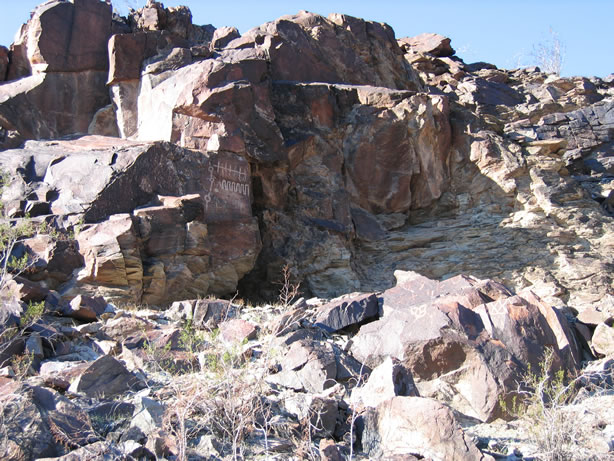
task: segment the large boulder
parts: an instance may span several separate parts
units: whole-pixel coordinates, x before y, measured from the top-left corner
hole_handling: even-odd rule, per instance
[[[273,79],[290,81],[340,83],[380,86],[396,89],[417,89],[417,78],[411,69],[405,66],[402,59],[402,53],[396,42],[393,30],[387,25],[340,14],[332,14],[327,18],[305,11],[293,16],[285,16],[273,22],[267,23],[244,34],[253,39],[257,47],[267,51],[271,61]]]
[[[427,458],[436,461],[453,460],[487,460],[493,458],[483,454],[463,431],[455,419],[451,409],[434,400],[420,397],[404,397],[398,396],[383,402],[374,410],[367,414],[362,440],[363,449],[373,458],[382,459],[413,459],[408,456],[415,456],[419,459]]]
[[[40,5],[34,10],[30,19],[20,30],[15,42],[11,47],[11,59],[7,76],[8,80],[22,79],[2,86],[0,90],[0,125],[3,129],[17,132],[21,138],[30,139],[55,138],[76,133],[87,133],[89,124],[97,110],[109,103],[108,91],[105,85],[108,67],[107,41],[111,35],[112,13],[110,4],[96,0],[76,0],[72,2],[54,0]]]
[[[70,2],[55,0],[39,5],[33,12],[31,18],[22,30],[16,42],[25,44],[29,64],[34,72],[61,72],[108,71],[107,41],[111,35],[112,8],[110,4],[96,0],[77,0]]]

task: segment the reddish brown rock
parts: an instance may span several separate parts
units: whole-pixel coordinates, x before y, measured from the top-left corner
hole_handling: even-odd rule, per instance
[[[248,34],[263,48],[267,50],[271,61],[273,79],[306,82],[346,83],[379,86],[398,89],[416,89],[415,80],[411,70],[404,67],[400,58],[401,51],[395,40],[393,30],[385,24],[366,21],[346,15],[332,14],[327,18],[303,11],[294,16],[286,16],[252,30]],[[376,62],[375,66],[370,67],[370,62]],[[300,52],[301,59],[296,59]]]
[[[398,41],[401,47],[408,51],[412,51],[418,53],[427,53],[439,57],[448,57],[454,55],[455,51],[450,45],[451,40],[449,38],[433,33],[424,33],[414,37],[407,37],[399,39]]]
[[[57,1],[48,2],[36,8],[30,20],[22,31],[22,35],[28,38],[24,40],[17,40],[26,44],[27,56],[33,71],[58,72],[108,71],[107,42],[111,34],[111,5],[97,0],[78,0],[73,3]]]
[[[213,153],[205,155],[166,144],[143,144],[93,136],[71,141],[32,143],[23,151],[0,154],[0,164],[32,163],[31,189],[45,184],[50,211],[56,215],[83,213],[83,220],[97,223],[82,230],[77,237],[79,252],[73,259],[82,259],[84,265],[62,289],[62,295],[68,299],[80,293],[137,303],[159,304],[179,299],[189,299],[209,293],[224,294],[235,291],[239,279],[252,269],[260,248],[260,240],[257,223],[251,216],[251,200],[250,167],[245,159],[230,153]],[[24,180],[16,173],[11,182],[15,194],[21,193]],[[42,247],[38,253],[43,255],[53,251]],[[36,153],[36,160],[31,163],[29,150]],[[40,268],[41,278],[45,275],[43,263]],[[70,263],[63,269],[71,274]]]
[[[0,87],[0,127],[10,131],[15,131],[24,139],[50,139],[77,133],[87,133],[89,125],[95,113],[101,108],[109,104],[108,90],[105,85],[108,71],[87,71],[80,72],[58,72],[37,74],[12,82],[8,82]]]
[[[232,344],[240,344],[247,340],[254,339],[257,333],[257,329],[256,325],[241,319],[233,319],[221,323],[219,326],[221,338],[226,342]]]
[[[239,30],[235,27],[223,27],[215,30],[211,43],[211,49],[221,49],[226,47],[231,41],[240,37]]]
[[[109,73],[108,84],[112,85],[123,81],[138,80],[141,76],[141,70],[143,61],[165,50],[182,45],[187,48],[187,43],[177,37],[166,32],[156,31],[143,31],[139,32],[113,35],[108,42],[108,50],[110,66]]]
[[[8,50],[5,46],[0,46],[0,82],[4,82],[6,79],[8,71],[9,59],[8,54]]]
[[[145,383],[137,376],[129,372],[121,362],[110,356],[104,356],[89,365],[71,385],[70,391],[82,393],[90,397],[110,397],[124,393],[130,390],[138,390],[145,387]]]
[[[535,370],[548,348],[553,348],[557,365],[571,371],[577,369],[579,362],[578,346],[565,317],[529,291],[513,296],[504,297],[505,291],[493,283],[460,276],[441,282],[433,281],[414,273],[398,272],[398,285],[382,294],[384,315],[380,320],[364,325],[353,339],[351,352],[361,362],[373,367],[389,356],[399,358],[411,371],[421,395],[443,399],[460,412],[487,421],[500,416],[500,399],[515,388],[517,379],[526,372],[527,363]],[[502,296],[497,302],[478,290],[487,286],[490,294]]]
[[[108,303],[101,297],[93,298],[86,296],[79,295],[70,301],[69,308],[65,313],[65,314],[78,320],[87,321],[96,321],[105,311]]]

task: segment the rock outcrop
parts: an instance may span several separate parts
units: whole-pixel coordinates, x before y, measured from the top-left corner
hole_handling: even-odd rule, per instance
[[[6,149],[23,141],[85,132],[115,134],[140,142],[168,142],[190,150],[240,158],[249,169],[247,176],[223,177],[221,185],[250,199],[239,199],[241,218],[257,217],[262,250],[250,236],[251,256],[220,276],[202,275],[211,270],[200,263],[149,261],[145,278],[153,286],[144,302],[157,303],[168,301],[160,280],[163,272],[182,286],[189,281],[199,287],[190,294],[233,292],[238,282],[245,293],[271,296],[282,267],[289,264],[305,292],[330,297],[357,290],[370,291],[392,287],[394,269],[419,270],[425,276],[440,279],[463,273],[500,280],[517,291],[530,286],[546,302],[579,310],[595,306],[611,288],[611,241],[609,208],[612,107],[612,83],[606,80],[549,76],[536,69],[505,71],[486,64],[467,64],[455,56],[449,39],[433,34],[396,40],[389,26],[333,13],[329,18],[306,12],[284,17],[239,35],[235,29],[193,25],[188,8],[166,8],[153,1],[122,22],[111,18],[108,5],[92,0],[73,3],[51,2],[37,9],[11,50],[7,82],[0,87],[0,140]],[[13,192],[13,202],[32,202],[36,214],[45,214],[47,198],[30,199]],[[85,223],[102,223],[112,212],[86,212]],[[48,211],[55,215],[67,212],[61,196]],[[78,38],[86,27],[95,30],[87,47]],[[247,232],[238,229],[233,239],[253,234],[256,225],[249,223]],[[184,193],[157,191],[160,196],[203,192],[193,187]],[[83,151],[98,147],[85,138],[80,141]],[[65,93],[52,88],[60,83],[74,89]],[[152,220],[152,210],[139,212],[141,219]],[[213,199],[211,207],[226,207],[230,203]],[[139,292],[139,282],[133,282],[131,290]],[[158,236],[146,246],[159,245]]]
[[[140,143],[96,137],[83,137],[74,141],[30,142],[23,150],[0,152],[0,163],[5,171],[20,171],[9,180],[4,199],[7,209],[13,216],[53,214],[50,229],[72,222],[76,248],[69,250],[65,242],[48,237],[41,247],[41,239],[22,242],[38,262],[30,271],[49,288],[58,290],[67,298],[81,293],[102,296],[121,302],[157,304],[215,293],[221,294],[233,292],[239,279],[253,267],[260,248],[260,237],[250,206],[249,164],[239,156],[229,153],[201,153],[162,143]],[[63,249],[62,255],[48,249],[59,246]],[[19,198],[23,192],[31,199],[23,201]],[[96,223],[86,227],[78,223]]]
[[[484,63],[467,64],[457,57],[449,39],[434,33],[397,39],[388,25],[335,13],[326,18],[303,10],[240,34],[235,27],[194,26],[188,7],[167,8],[153,0],[124,18],[112,14],[111,3],[97,0],[51,0],[37,7],[9,49],[0,46],[0,148],[2,235],[22,234],[0,247],[0,456],[4,459],[103,457],[146,459],[253,457],[268,457],[274,449],[283,457],[350,459],[355,453],[380,459],[490,459],[488,443],[472,438],[461,427],[505,417],[526,374],[551,359],[549,372],[578,373],[583,361],[602,356],[575,384],[600,389],[611,388],[614,178],[614,79],[560,78],[535,68],[506,70]],[[283,305],[254,307],[214,297],[277,298],[281,282]],[[599,423],[601,454],[609,452],[608,429]]]

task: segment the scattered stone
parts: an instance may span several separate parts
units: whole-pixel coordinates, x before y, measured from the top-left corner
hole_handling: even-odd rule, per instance
[[[257,329],[256,325],[241,319],[233,319],[221,323],[219,326],[220,332],[220,336],[226,343],[233,344],[241,344],[245,341],[250,340],[255,338],[257,334]]]
[[[332,346],[328,343],[305,340],[299,340],[291,344],[289,350],[281,361],[281,371],[266,378],[272,384],[276,384],[299,391],[318,393],[334,385],[337,372],[335,356]]]
[[[131,391],[136,391],[144,387],[145,383],[135,375],[127,370],[125,366],[118,360],[110,356],[103,356],[91,364],[85,370],[71,385],[69,391],[76,393],[82,393],[90,397],[110,397],[122,394]]]
[[[88,321],[95,322],[105,311],[108,303],[101,297],[95,297],[95,298],[79,295],[73,299],[69,305],[69,309],[66,309],[64,313],[69,316],[82,321]]]
[[[614,355],[614,327],[608,325],[604,323],[600,323],[596,328],[593,334],[591,345],[594,352],[600,356],[610,356]]]

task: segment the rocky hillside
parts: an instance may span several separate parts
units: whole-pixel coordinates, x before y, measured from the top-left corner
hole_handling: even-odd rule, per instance
[[[239,34],[235,28],[194,25],[188,7],[167,8],[152,0],[124,19],[102,0],[49,1],[36,8],[10,48],[0,47],[0,170],[3,171],[1,245],[0,417],[3,418],[4,459],[486,459],[517,447],[488,433],[491,422],[523,416],[513,408],[522,396],[537,396],[526,375],[547,362],[546,375],[562,369],[575,393],[584,386],[577,407],[565,405],[567,421],[579,418],[585,399],[606,399],[614,357],[614,75],[604,79],[543,74],[538,68],[503,70],[486,63],[463,63],[447,38],[434,34],[398,39],[388,25],[332,13],[328,18],[302,11]],[[614,432],[606,414],[584,423],[594,432],[589,444],[582,433],[542,445],[544,437],[528,438],[525,453],[555,459],[605,459],[614,446]],[[553,446],[570,451],[553,458]]]

